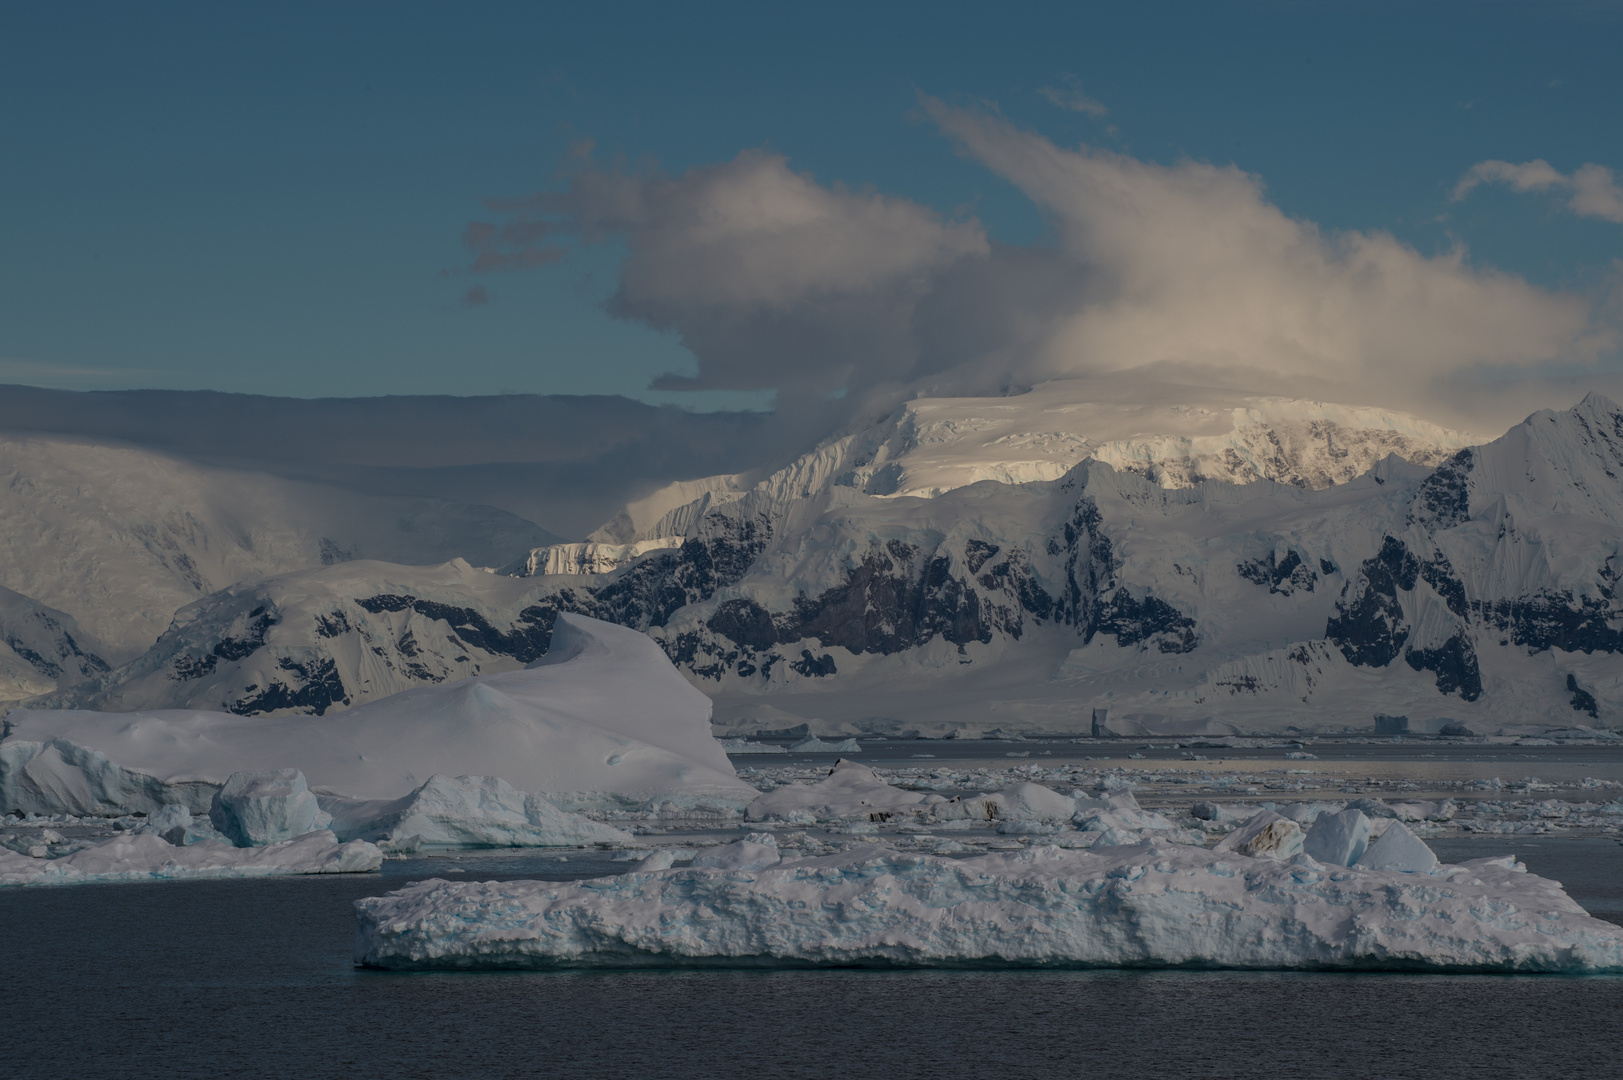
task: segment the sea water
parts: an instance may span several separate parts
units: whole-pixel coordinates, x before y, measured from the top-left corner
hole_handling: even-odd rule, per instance
[[[352,966],[353,900],[429,876],[477,879],[598,876],[625,868],[601,854],[525,852],[393,861],[376,875],[15,890],[0,894],[5,1000],[0,1007],[0,1077],[807,1077],[1428,1077],[1623,1076],[1623,979],[1610,977],[1350,975],[1257,972],[836,970],[397,974],[358,970]],[[1610,839],[1513,838],[1435,841],[1447,861],[1514,850],[1534,871],[1557,878],[1595,914],[1623,923],[1623,846]]]

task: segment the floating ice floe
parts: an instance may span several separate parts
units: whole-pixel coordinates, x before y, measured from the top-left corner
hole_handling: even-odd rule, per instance
[[[1623,972],[1623,928],[1588,916],[1556,883],[1527,873],[1513,858],[1475,860],[1426,874],[1323,865],[1302,854],[1283,861],[1172,844],[1143,844],[1074,851],[1051,846],[957,860],[865,846],[827,857],[784,859],[768,844],[746,841],[705,853],[710,866],[636,871],[583,882],[424,882],[357,902],[356,963],[389,969],[607,967],[702,964],[775,965],[1153,966],[1534,972]]]
[[[0,886],[35,886],[182,879],[264,877],[269,876],[364,872],[379,869],[383,853],[374,845],[360,841],[340,843],[331,831],[320,830],[267,846],[240,848],[219,840],[207,839],[179,847],[152,831],[123,835],[96,842],[59,858],[31,857],[0,848]]]
[[[682,810],[737,811],[757,793],[738,779],[709,727],[710,701],[679,674],[655,642],[634,630],[563,613],[556,620],[548,653],[523,670],[413,689],[335,715],[263,717],[196,711],[105,713],[76,710],[14,710],[7,718],[8,733],[0,745],[0,811],[112,815],[186,803],[197,813],[234,772],[297,768],[315,792],[364,800],[392,800],[416,789],[430,776],[498,776],[516,788],[567,800],[569,807],[671,805]]]

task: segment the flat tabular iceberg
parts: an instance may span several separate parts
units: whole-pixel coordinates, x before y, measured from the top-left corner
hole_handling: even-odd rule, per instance
[[[771,852],[748,851],[760,869],[690,868],[640,872],[576,883],[425,881],[384,896],[357,900],[356,963],[392,969],[600,967],[687,964],[833,964],[1151,966],[1572,972],[1623,972],[1623,928],[1590,917],[1553,882],[1526,873],[1510,858],[1477,860],[1426,875],[1324,866],[1302,855],[1287,862],[1172,844],[1145,844],[1079,851],[1048,846],[955,861],[865,845],[840,855],[771,862]]]

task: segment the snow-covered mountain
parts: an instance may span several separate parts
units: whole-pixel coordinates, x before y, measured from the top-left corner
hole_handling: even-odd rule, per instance
[[[123,711],[172,708],[219,710],[245,715],[300,713],[325,714],[420,686],[516,669],[546,654],[557,607],[546,584],[494,574],[457,560],[435,567],[411,567],[371,561],[352,561],[232,586],[182,608],[151,650],[103,679],[70,688],[45,701],[45,707],[82,707]]]
[[[107,649],[82,630],[71,615],[48,607],[8,589],[0,588],[0,703],[22,700],[104,675],[111,669],[103,656]]]
[[[998,398],[922,398],[910,401],[873,426],[827,442],[761,480],[742,473],[672,484],[632,504],[587,539],[609,546],[688,534],[707,511],[755,492],[783,502],[813,497],[828,487],[845,487],[878,497],[933,497],[984,480],[1018,484],[1059,479],[1085,458],[1103,462],[1168,488],[1189,488],[1207,479],[1243,484],[1265,479],[1314,490],[1350,481],[1392,453],[1417,464],[1434,465],[1476,439],[1397,411],[1187,387],[1159,387],[1101,401],[1092,383],[1071,380],[1042,384],[1023,394]]]
[[[504,565],[552,537],[526,520],[493,508],[428,499],[374,496],[247,471],[207,467],[153,451],[74,438],[0,435],[0,585],[73,617],[100,642],[106,660],[126,661],[148,650],[179,607],[236,583],[362,557],[412,564],[437,564],[458,556],[480,565]]]
[[[515,664],[544,649],[554,613],[567,610],[647,630],[717,705],[717,722],[740,731],[808,724],[815,730],[928,731],[963,725],[1034,731],[1088,731],[1095,718],[1119,731],[1370,729],[1375,713],[1407,715],[1413,727],[1617,724],[1623,719],[1623,598],[1615,595],[1623,531],[1623,409],[1595,395],[1568,412],[1538,412],[1492,444],[1455,451],[1433,468],[1387,456],[1365,475],[1336,485],[1207,479],[1179,488],[1088,458],[1053,480],[957,484],[921,499],[831,481],[786,489],[760,484],[716,498],[675,537],[623,544],[615,560],[582,551],[534,566],[539,576],[506,578],[455,565],[433,569],[343,564],[227,591],[192,604],[148,657],[55,699],[58,704],[125,708],[183,704],[249,713],[337,708],[390,688]]]

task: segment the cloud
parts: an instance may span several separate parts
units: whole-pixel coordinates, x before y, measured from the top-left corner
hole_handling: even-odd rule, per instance
[[[1461,177],[1452,194],[1453,201],[1463,200],[1477,187],[1486,183],[1503,183],[1517,193],[1554,191],[1571,192],[1566,208],[1578,216],[1595,217],[1623,225],[1623,188],[1618,185],[1612,170],[1597,164],[1585,164],[1569,175],[1561,173],[1543,159],[1519,164],[1496,160],[1488,160],[1476,164]]]
[[[1369,383],[1380,381],[1404,383],[1482,366],[1527,367],[1562,357],[1590,357],[1598,346],[1586,301],[1538,289],[1514,276],[1472,268],[1460,249],[1429,258],[1382,232],[1327,235],[1313,224],[1290,218],[1265,200],[1261,180],[1234,167],[1187,161],[1168,167],[1100,149],[1063,150],[1000,119],[928,102],[928,111],[964,152],[1006,178],[1049,214],[1056,231],[1059,258],[1076,271],[1079,284],[1025,361],[1031,378],[1130,368],[1170,361]]]
[[[822,184],[790,168],[783,156],[747,150],[731,161],[671,176],[583,168],[572,177],[567,190],[490,204],[513,217],[507,225],[470,227],[469,247],[495,263],[553,250],[560,236],[578,244],[620,239],[627,248],[610,312],[678,334],[700,360],[697,376],[668,376],[655,383],[656,389],[797,389],[824,394],[885,374],[904,376],[914,360],[908,341],[910,311],[940,271],[962,259],[983,256],[989,247],[978,223],[949,221],[912,201]]]
[[[1480,372],[1535,372],[1547,364],[1587,365],[1618,343],[1617,333],[1587,297],[1541,289],[1513,275],[1475,267],[1461,248],[1428,257],[1381,231],[1329,233],[1268,203],[1261,180],[1233,166],[1190,161],[1165,166],[1090,146],[1068,150],[993,115],[924,100],[926,112],[962,152],[1012,184],[1047,215],[1052,236],[1032,246],[994,243],[975,220],[951,220],[906,199],[819,183],[778,155],[754,151],[681,174],[630,174],[581,163],[564,190],[490,204],[506,223],[481,227],[469,250],[504,258],[612,240],[625,248],[610,312],[678,335],[696,358],[697,374],[664,376],[655,385],[663,389],[774,390],[785,422],[826,423],[918,393],[996,394],[1049,378],[1166,373],[1276,393],[1292,386],[1365,403],[1408,407],[1459,400],[1459,381]]]
[[[463,306],[470,309],[484,306],[489,303],[490,297],[484,285],[476,285],[467,291],[462,300]]]
[[[1102,103],[1082,93],[1074,80],[1067,79],[1064,88],[1048,87],[1039,88],[1037,92],[1055,106],[1070,111],[1082,113],[1097,118],[1102,118],[1109,114],[1109,109]]]
[[[135,368],[102,368],[8,358],[0,358],[0,384],[11,384],[45,388],[73,389],[114,384],[127,384],[167,374],[153,369]]]

